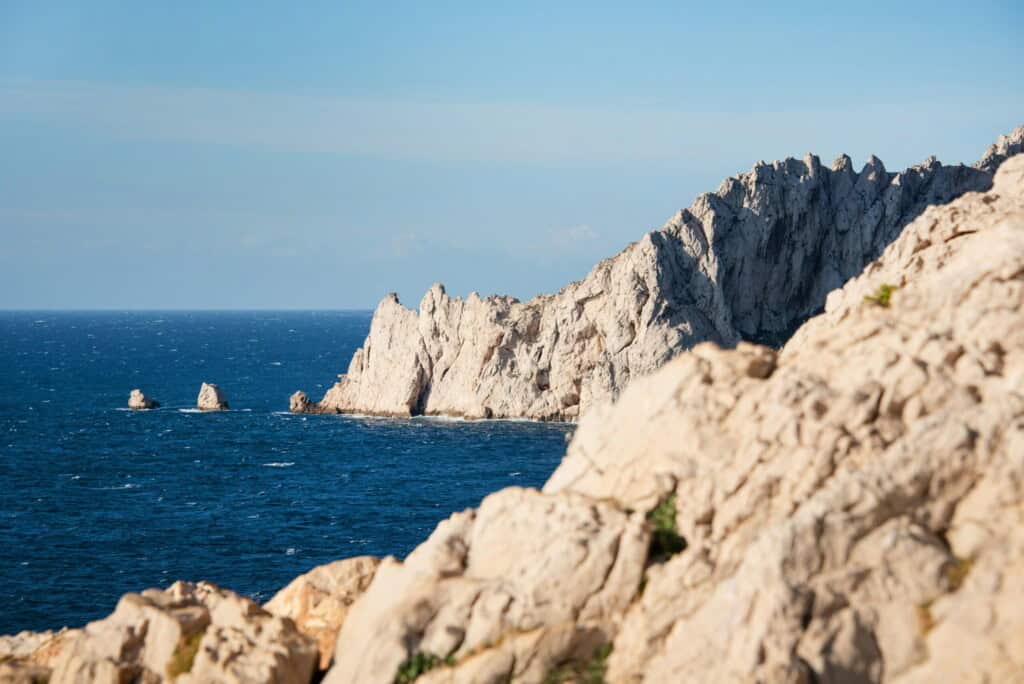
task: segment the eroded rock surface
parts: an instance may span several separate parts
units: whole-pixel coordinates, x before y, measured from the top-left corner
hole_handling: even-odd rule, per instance
[[[380,562],[377,558],[363,556],[338,561],[317,567],[294,580],[274,596],[264,607],[270,613],[293,620],[300,631],[315,640],[319,654],[319,669],[326,669],[332,658],[337,635],[346,618],[351,605],[368,587]]]
[[[401,416],[420,414],[572,420],[593,406],[615,396],[632,380],[660,367],[680,351],[707,340],[729,348],[741,340],[781,345],[802,322],[822,309],[827,294],[863,270],[925,207],[947,202],[969,191],[987,190],[998,164],[1024,144],[1023,126],[996,142],[974,167],[942,165],[933,158],[900,173],[891,173],[873,156],[858,173],[845,155],[824,167],[816,156],[755,165],[750,172],[725,180],[716,192],[704,194],[662,226],[596,266],[587,277],[552,295],[542,295],[524,303],[509,297],[450,298],[440,284],[430,288],[416,311],[402,306],[393,294],[379,304],[364,345],[354,354],[347,372],[318,403],[293,403],[292,410],[353,412]]]
[[[139,389],[131,390],[128,402],[128,408],[134,410],[146,410],[158,408],[160,403],[148,397]]]
[[[553,495],[512,487],[485,498],[478,510],[458,513],[440,524],[430,538],[401,563],[385,558],[367,592],[352,606],[338,638],[333,665],[325,680],[328,684],[392,682],[403,663],[419,652],[451,662],[422,681],[488,682],[514,680],[539,681],[556,664],[578,652],[588,652],[614,635],[614,616],[622,612],[638,592],[650,538],[642,515],[571,494]]]
[[[300,633],[291,620],[273,616],[252,601],[208,583],[178,582],[163,591],[153,589],[123,596],[114,612],[107,618],[91,623],[66,641],[52,661],[51,684],[98,682],[120,682],[239,683],[308,684],[315,669],[317,653],[312,639]]]
[[[344,622],[327,683],[391,681],[399,671],[424,670],[419,682],[540,682],[569,663],[599,663],[607,682],[1018,682],[1024,669],[1024,285],[1024,155],[1003,164],[991,189],[924,212],[867,272],[829,299],[829,312],[807,324],[782,352],[741,342],[733,351],[702,343],[626,389],[618,403],[593,410],[582,419],[565,459],[541,492],[512,488],[490,495],[477,510],[455,514],[401,564],[388,558]],[[654,556],[651,541],[665,505],[683,544],[668,558]],[[604,642],[613,648],[606,662],[593,659]],[[897,288],[880,298],[883,284]]]
[[[197,398],[197,408],[206,411],[212,411],[225,410],[229,408],[227,400],[222,390],[217,385],[203,382]]]

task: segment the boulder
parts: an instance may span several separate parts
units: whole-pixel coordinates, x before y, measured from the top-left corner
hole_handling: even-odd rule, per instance
[[[431,536],[401,563],[389,558],[382,562],[367,591],[351,608],[338,636],[333,665],[324,681],[328,684],[353,682],[390,684],[402,668],[415,668],[419,661],[445,663],[441,670],[458,681],[542,681],[546,672],[567,657],[590,651],[615,636],[614,616],[623,611],[638,592],[650,538],[644,517],[610,504],[572,495],[550,495],[514,487],[486,497],[478,510],[458,513],[440,524]]]
[[[140,389],[132,389],[130,395],[128,402],[128,408],[134,410],[145,410],[158,408],[160,403],[147,397]]]
[[[273,616],[251,600],[204,582],[197,584],[178,582],[165,590],[150,589],[138,594],[125,594],[110,617],[89,624],[65,644],[52,662],[51,684],[67,684],[85,682],[153,682],[174,681],[180,684],[220,683],[255,684],[308,684],[315,670],[317,653],[313,640],[299,632],[291,620]]]
[[[212,411],[225,410],[229,408],[228,402],[222,391],[217,385],[203,382],[197,400],[197,408],[204,411]]]
[[[293,620],[299,631],[315,640],[319,653],[319,669],[327,669],[332,659],[337,636],[353,603],[359,598],[369,585],[380,561],[375,557],[363,556],[337,561],[317,567],[297,578],[276,594],[264,607],[270,613]]]

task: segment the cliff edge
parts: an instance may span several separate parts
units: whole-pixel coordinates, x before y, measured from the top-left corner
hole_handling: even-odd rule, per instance
[[[825,313],[808,322],[781,351],[740,341],[731,351],[706,342],[630,384],[616,403],[597,406],[582,418],[566,456],[541,491],[508,487],[444,521],[404,561],[352,559],[302,577],[263,608],[212,585],[179,583],[166,590],[125,595],[112,615],[76,631],[0,638],[0,681],[308,682],[326,662],[326,684],[606,681],[613,683],[695,681],[783,683],[1020,681],[1024,666],[1024,258],[1024,154],[1002,163],[990,190],[926,209],[866,271],[829,298]]]
[[[800,324],[823,309],[826,295],[860,272],[928,206],[949,202],[967,192],[988,190],[994,171],[1007,156],[1024,149],[1024,126],[992,144],[975,166],[944,166],[933,158],[899,173],[890,173],[873,155],[859,173],[845,154],[826,168],[816,156],[755,165],[749,172],[725,180],[716,192],[699,195],[692,205],[615,256],[598,263],[586,277],[551,295],[542,295],[525,302],[504,296],[452,298],[437,284],[421,300],[418,311],[404,307],[392,293],[376,308],[368,337],[352,359],[347,371],[317,404],[297,394],[291,405],[292,411],[360,413],[399,416],[422,415],[573,420],[596,404],[615,398],[632,379],[650,373],[682,351],[707,340],[729,348],[744,340],[780,347]]]

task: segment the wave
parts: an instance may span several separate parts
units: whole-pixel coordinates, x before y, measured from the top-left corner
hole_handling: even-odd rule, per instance
[[[281,468],[290,467],[296,464],[293,462],[269,462],[261,464],[265,467],[270,467]]]

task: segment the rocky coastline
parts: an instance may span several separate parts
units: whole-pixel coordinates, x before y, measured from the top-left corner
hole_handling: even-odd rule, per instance
[[[380,384],[372,406],[499,415],[527,403],[442,403],[444,382],[500,355],[499,371],[554,333],[572,349],[597,350],[629,385],[591,378],[577,389],[575,401],[530,399],[534,417],[582,416],[564,459],[541,491],[510,487],[447,519],[405,560],[353,558],[320,567],[298,578],[264,606],[211,584],[185,582],[124,596],[110,616],[79,629],[0,638],[0,682],[225,682],[346,683],[606,682],[1014,682],[1024,673],[1024,208],[1024,154],[1002,161],[1022,144],[1020,128],[972,168],[925,165],[898,176],[853,174],[801,162],[806,198],[785,182],[759,191],[780,193],[803,214],[758,213],[746,203],[742,176],[702,199],[710,222],[689,210],[561,292],[523,305],[503,298],[455,300],[432,288],[419,315],[389,299],[382,303],[351,383],[405,377],[407,384]],[[845,212],[847,230],[827,229],[843,245],[860,244],[848,263],[877,258],[828,295],[838,272],[817,267],[843,251],[804,245],[798,230],[826,231],[806,207],[825,205],[824,179],[885,191],[827,206],[860,207],[871,216]],[[746,291],[766,247],[761,234],[746,253],[739,226],[780,226],[789,276],[812,275],[779,294]],[[682,251],[658,251],[656,235],[692,242],[703,266],[668,272]],[[814,311],[825,310],[804,323],[781,349],[747,342],[751,336],[781,334]],[[617,367],[609,335],[631,321],[636,329]],[[596,308],[622,315],[588,338],[569,325],[597,325]],[[376,370],[380,358],[404,359],[418,359],[391,374]],[[745,178],[792,178],[785,162]],[[566,391],[552,361],[543,392]],[[614,306],[617,296],[636,298],[646,291],[642,310]],[[685,341],[689,351],[663,360],[655,350]],[[458,331],[482,328],[494,334],[478,344]],[[795,294],[806,307],[775,315]],[[426,397],[418,394],[428,360],[432,379]],[[654,281],[637,280],[643,253]],[[739,257],[717,251],[739,239]],[[964,188],[950,203],[939,202],[953,188]],[[350,390],[343,379],[330,402]],[[816,266],[796,257],[818,253]],[[308,410],[334,410],[326,400]]]
[[[946,203],[968,192],[988,190],[1000,161],[1024,149],[1024,126],[993,143],[974,166],[944,166],[934,158],[895,174],[873,155],[859,173],[845,154],[826,167],[815,156],[756,164],[750,171],[725,180],[715,192],[702,194],[686,209],[560,291],[523,302],[504,296],[453,298],[437,283],[426,293],[416,310],[404,307],[391,293],[376,308],[368,337],[352,358],[347,371],[317,403],[298,393],[292,397],[291,411],[313,413],[351,413],[390,416],[434,415],[470,418],[524,418],[540,420],[575,420],[592,407],[616,398],[631,380],[656,370],[682,351],[707,340],[731,349],[741,340],[780,347],[804,321],[824,308],[826,296],[863,270],[928,206]]]

